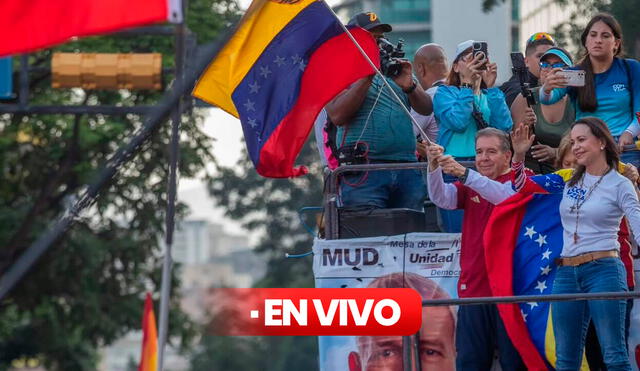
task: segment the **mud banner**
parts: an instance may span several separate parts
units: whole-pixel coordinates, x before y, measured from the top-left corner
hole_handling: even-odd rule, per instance
[[[418,291],[423,299],[457,298],[457,285],[459,274],[460,234],[426,233],[413,233],[404,235],[342,240],[316,240],[313,247],[314,255],[313,269],[317,288],[374,288],[409,287]],[[403,370],[403,350],[401,337],[334,336],[319,338],[320,370],[363,370]],[[455,343],[456,307],[423,307],[422,329],[411,341],[414,369],[451,371],[455,370]],[[420,368],[415,367],[419,361]]]

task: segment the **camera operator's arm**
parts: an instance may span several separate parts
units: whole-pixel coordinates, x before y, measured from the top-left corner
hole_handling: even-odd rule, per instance
[[[372,82],[375,75],[372,75],[361,79],[352,84],[350,87],[339,94],[327,104],[325,108],[330,119],[335,125],[340,126],[348,124],[353,115],[359,110],[363,103],[367,92]]]
[[[418,81],[413,78],[412,71],[412,66],[410,62],[405,60],[401,60],[402,67],[402,72],[397,76],[393,78],[394,82],[408,95],[411,106],[417,113],[424,115],[430,115],[433,111],[433,107],[431,98],[420,85]]]

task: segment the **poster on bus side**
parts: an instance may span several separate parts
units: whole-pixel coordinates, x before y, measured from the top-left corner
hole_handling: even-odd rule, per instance
[[[413,233],[404,235],[338,240],[316,240],[313,247],[314,255],[313,269],[317,288],[411,287],[419,292],[423,299],[434,299],[457,298],[457,286],[459,274],[460,234],[428,233]],[[336,370],[363,371],[372,369],[393,371],[402,369],[402,337],[377,337],[333,336],[319,338],[320,370]],[[423,325],[419,335],[411,338],[412,348],[419,349],[421,370],[455,370],[455,344],[454,337],[457,313],[455,307],[423,307]]]

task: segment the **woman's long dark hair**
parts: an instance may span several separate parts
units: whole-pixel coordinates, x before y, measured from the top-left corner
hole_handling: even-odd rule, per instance
[[[618,146],[616,144],[605,122],[598,118],[594,117],[585,117],[575,121],[571,126],[572,130],[576,125],[581,124],[588,126],[595,137],[603,141],[605,145],[604,149],[607,163],[612,170],[616,171],[619,160]],[[586,170],[585,166],[581,165],[577,165],[573,174],[568,183],[569,187],[575,185],[583,176]]]
[[[585,55],[577,65],[586,72],[585,77],[585,86],[577,89],[577,98],[580,109],[584,112],[594,112],[597,108],[597,101],[595,91],[595,78],[592,65],[586,45],[587,37],[593,25],[600,21],[606,24],[612,31],[615,38],[620,41],[620,47],[614,52],[614,57],[622,56],[623,42],[622,28],[616,19],[611,15],[607,13],[598,13],[588,23],[581,35],[581,42],[585,50]]]

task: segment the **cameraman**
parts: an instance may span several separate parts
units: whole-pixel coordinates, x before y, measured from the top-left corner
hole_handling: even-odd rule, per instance
[[[333,123],[338,126],[337,143],[343,158],[342,163],[403,163],[416,161],[416,143],[411,120],[380,77],[375,75],[360,79],[334,98],[326,107],[327,114]],[[408,208],[422,211],[422,202],[426,196],[426,188],[419,170],[392,170],[388,171],[352,172],[344,175],[341,182],[341,194],[344,207],[392,208]],[[408,60],[394,59],[389,64],[397,64],[401,67],[397,76],[384,77],[407,109],[413,108],[418,114],[429,115],[432,111],[432,101],[412,74],[412,65]],[[375,12],[359,13],[349,21],[349,25],[357,25],[368,31],[381,42],[387,42],[382,38],[384,33],[392,30],[390,25],[381,23]]]
[[[525,49],[525,63],[528,69],[528,82],[532,88],[539,85],[540,69],[539,63],[542,55],[550,48],[556,46],[556,42],[551,35],[545,32],[539,32],[532,35],[527,41]],[[513,102],[517,96],[521,91],[520,83],[517,75],[515,73],[509,80],[501,85],[500,88],[505,95],[507,105],[511,108]]]

